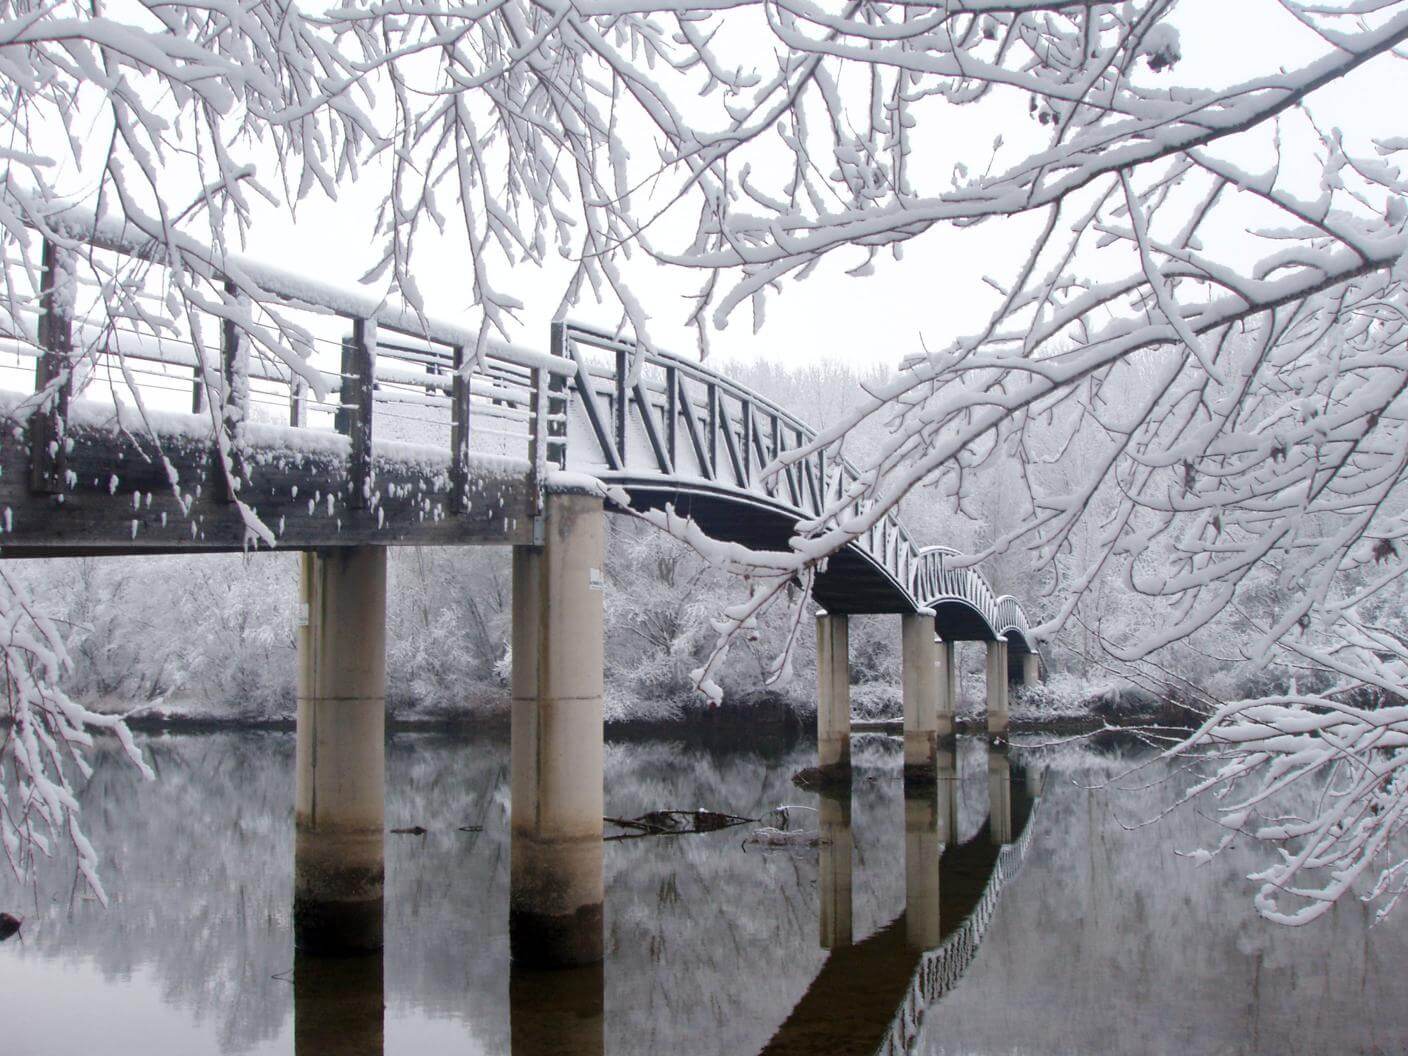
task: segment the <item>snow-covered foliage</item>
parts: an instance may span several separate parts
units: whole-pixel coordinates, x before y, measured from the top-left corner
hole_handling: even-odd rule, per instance
[[[373,294],[346,304],[354,314],[385,294],[420,312],[415,266],[425,247],[458,246],[480,336],[510,327],[515,266],[561,254],[573,262],[563,299],[606,291],[641,338],[650,320],[625,267],[633,257],[698,275],[689,315],[703,341],[742,307],[760,327],[769,296],[835,257],[859,277],[914,238],[981,225],[1016,248],[988,323],[965,337],[938,336],[860,409],[837,417],[815,444],[835,447],[867,416],[886,426],[863,475],[725,615],[732,645],[819,563],[922,485],[949,504],[1001,503],[1002,518],[972,560],[1026,548],[1025,571],[1051,592],[1047,637],[1075,619],[1130,662],[1235,618],[1246,628],[1245,660],[1309,668],[1322,691],[1258,711],[1322,741],[1347,695],[1398,695],[1408,677],[1408,652],[1396,616],[1405,541],[1405,222],[1404,139],[1392,106],[1364,107],[1348,132],[1318,120],[1323,95],[1402,59],[1408,2],[1288,0],[1267,7],[1261,41],[1300,40],[1301,50],[1234,84],[1181,81],[1198,35],[1177,31],[1172,0],[1051,4],[1042,0],[955,0],[929,10],[885,3],[826,8],[795,0],[567,0],[466,7],[437,0],[326,7],[208,0],[141,5],[0,4],[0,121],[7,129],[0,211],[0,331],[31,344],[39,268],[28,229],[75,253],[74,202],[94,218],[103,243],[136,252],[121,266],[94,258],[97,336],[123,328],[188,338],[207,378],[218,363],[210,320],[235,326],[249,355],[277,361],[325,394],[307,359],[312,337],[233,253],[263,198],[282,208],[375,187]],[[962,110],[977,107],[1002,134],[978,147],[951,134]],[[1281,786],[1280,755],[1254,750],[1245,763],[1271,793]],[[1001,461],[1010,487],[976,489],[977,466]],[[231,467],[238,416],[214,424],[222,460]],[[1112,634],[1100,592],[1124,580],[1119,625]],[[60,267],[51,303],[75,304],[74,277]],[[168,264],[153,298],[143,257]],[[1363,823],[1382,832],[1396,814],[1379,810]],[[713,684],[719,648],[695,678]],[[270,531],[246,510],[252,541]]]
[[[0,844],[10,867],[22,881],[33,876],[37,855],[52,855],[57,842],[71,843],[80,877],[97,898],[106,902],[106,895],[97,873],[98,857],[80,825],[78,802],[70,785],[74,774],[86,777],[92,772],[84,753],[93,745],[93,731],[102,730],[115,734],[124,754],[147,778],[153,776],[121,718],[97,713],[79,704],[58,687],[61,675],[71,664],[62,633],[21,583],[0,567],[0,661],[4,670],[4,750],[0,752]]]

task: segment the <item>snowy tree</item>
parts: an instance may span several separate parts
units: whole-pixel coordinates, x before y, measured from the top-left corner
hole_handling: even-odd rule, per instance
[[[458,249],[483,338],[513,329],[515,266],[566,257],[565,304],[592,290],[619,302],[625,326],[650,337],[633,270],[648,265],[695,277],[689,317],[702,341],[744,308],[760,327],[768,298],[834,259],[861,277],[916,238],[956,238],[977,224],[1012,252],[987,323],[968,336],[937,335],[859,410],[837,419],[816,443],[835,446],[866,417],[887,427],[856,490],[802,531],[794,554],[753,559],[751,599],[730,611],[738,627],[921,484],[968,502],[975,468],[997,458],[1014,465],[1028,496],[976,560],[1025,546],[1058,600],[1047,634],[1112,572],[1163,604],[1167,619],[1121,649],[1136,658],[1193,633],[1237,603],[1248,578],[1269,568],[1281,591],[1257,612],[1256,660],[1284,653],[1335,676],[1325,692],[1221,712],[1199,736],[1236,752],[1225,779],[1257,782],[1256,805],[1294,774],[1329,782],[1335,794],[1306,830],[1282,822],[1253,829],[1302,848],[1267,889],[1304,892],[1312,911],[1383,856],[1402,823],[1400,715],[1341,703],[1364,686],[1395,697],[1408,670],[1404,640],[1378,602],[1400,584],[1403,525],[1405,187],[1396,162],[1408,142],[1360,108],[1347,130],[1321,120],[1321,102],[1346,86],[1393,74],[1408,33],[1408,5],[1394,0],[1286,0],[1261,12],[1271,63],[1239,84],[1182,80],[1183,51],[1220,46],[1220,13],[1183,21],[1172,0],[951,0],[931,5],[793,0],[565,0],[462,5],[436,0],[325,8],[214,0],[131,5],[0,3],[0,118],[8,127],[0,224],[5,279],[0,331],[33,342],[34,292],[43,285],[30,231],[77,255],[86,238],[141,251],[120,268],[98,259],[96,345],[105,327],[186,333],[203,365],[215,363],[202,318],[236,326],[256,354],[282,361],[317,391],[323,380],[307,366],[308,335],[232,254],[252,224],[323,195],[357,204],[370,192],[376,288],[420,312],[417,254]],[[10,664],[14,711],[62,731],[80,722],[48,688],[62,658],[47,647],[38,666]],[[1104,443],[1086,478],[1046,491],[1039,467],[1062,457],[1062,442],[1042,426],[1063,406]],[[18,623],[9,640],[47,641],[38,623]],[[62,268],[49,298],[77,296]],[[215,422],[223,457],[231,457],[230,422]],[[145,267],[164,263],[155,302]],[[1294,885],[1326,866],[1333,880]],[[1380,877],[1391,896],[1399,870]]]

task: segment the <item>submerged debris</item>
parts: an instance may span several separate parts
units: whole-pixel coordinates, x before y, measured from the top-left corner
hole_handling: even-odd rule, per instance
[[[814,830],[789,830],[768,826],[761,826],[748,835],[743,842],[744,846],[757,846],[765,848],[783,847],[788,848],[814,848],[830,842]]]
[[[0,941],[5,941],[14,935],[19,931],[22,924],[22,918],[17,917],[7,913],[0,912]]]
[[[604,822],[632,831],[605,836],[607,840],[635,838],[644,836],[693,834],[711,832],[744,824],[753,823],[759,820],[708,810],[666,810],[652,811],[632,819],[605,817]]]

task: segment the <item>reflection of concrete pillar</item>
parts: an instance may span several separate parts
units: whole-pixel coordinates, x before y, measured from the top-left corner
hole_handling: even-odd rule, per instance
[[[927,615],[907,614],[901,616],[902,644],[902,690],[904,729],[904,764],[907,769],[917,768],[930,772],[934,765],[938,734],[939,704],[937,657],[933,618]]]
[[[819,804],[819,820],[821,843],[819,851],[820,893],[820,944],[825,950],[849,946],[852,940],[852,862],[851,797],[848,789],[843,796],[822,795]]]
[[[937,736],[941,739],[951,738],[954,733],[956,716],[959,704],[959,684],[958,659],[955,642],[943,641],[936,644]]]
[[[848,628],[847,615],[817,614],[818,736],[818,764],[823,770],[829,767],[848,768],[850,764],[850,722]]]
[[[328,958],[296,953],[294,964],[294,1056],[322,1056],[331,1052],[350,1056],[382,1056],[384,1045],[384,1004],[383,959],[379,952],[366,956]]]
[[[1008,646],[1006,640],[998,639],[987,644],[986,682],[987,692],[987,728],[990,734],[1007,734],[1009,725],[1008,658]]]
[[[513,562],[510,945],[512,958],[518,964],[555,967],[594,963],[602,958],[603,850],[603,608],[604,516],[601,498],[577,494],[548,494],[543,547],[515,546]]]
[[[1021,770],[1025,785],[1026,793],[1029,799],[1036,800],[1041,794],[1044,781],[1044,768],[1038,765],[1028,764]]]
[[[575,1056],[601,1056],[604,1052],[604,973],[601,964],[550,972],[512,969],[509,982],[511,1049],[513,1056],[559,1056],[566,1053]]]
[[[382,942],[384,867],[384,776],[386,551],[379,547],[350,547],[302,554],[302,600],[306,610],[298,635],[298,670],[294,898],[295,945],[308,953],[342,953],[379,949]]]
[[[938,841],[945,846],[958,843],[959,835],[958,809],[960,801],[955,749],[951,746],[939,749],[936,762],[936,817]]]
[[[905,811],[906,940],[912,948],[928,950],[938,946],[941,940],[940,917],[940,845],[943,841],[941,830],[947,827],[947,810],[942,810],[939,800],[945,795],[943,788],[953,782],[940,779],[932,786],[911,786],[906,788]]]
[[[1006,751],[990,749],[988,755],[988,789],[991,842],[998,844],[1007,844],[1013,842],[1012,781],[1010,764]]]
[[[1029,652],[1022,655],[1022,676],[1021,683],[1023,687],[1030,687],[1040,684],[1040,656],[1034,652]]]

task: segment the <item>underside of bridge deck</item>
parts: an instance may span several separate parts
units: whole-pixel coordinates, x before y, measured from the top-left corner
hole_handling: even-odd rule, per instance
[[[671,505],[678,515],[692,518],[710,537],[760,550],[786,551],[797,532],[797,515],[780,504],[774,506],[761,497],[700,482],[691,485],[636,479],[620,481],[637,509],[661,509]],[[849,546],[828,559],[826,570],[816,577],[812,593],[819,607],[836,614],[908,613],[914,611],[912,602],[894,578],[865,554]]]

